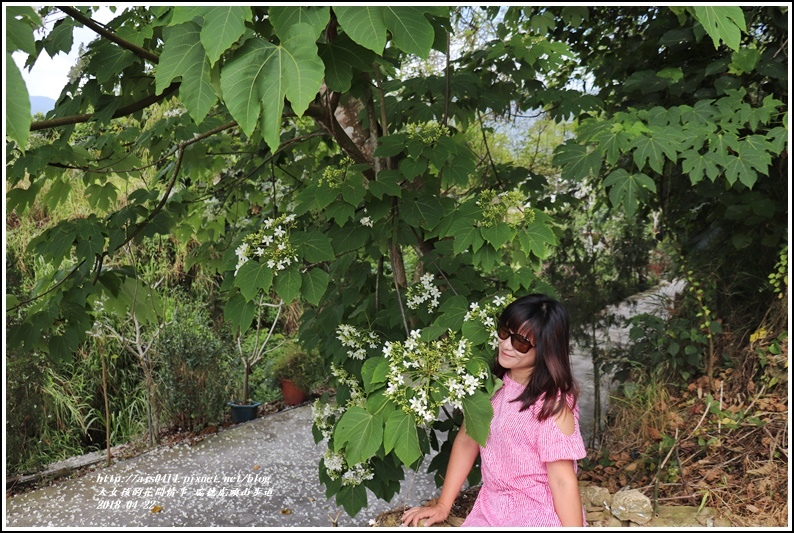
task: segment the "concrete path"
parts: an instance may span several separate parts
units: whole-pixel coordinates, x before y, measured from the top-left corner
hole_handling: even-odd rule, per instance
[[[192,446],[185,444],[161,447],[140,456],[103,467],[78,478],[62,480],[53,485],[4,499],[5,528],[73,527],[330,527],[338,512],[338,527],[365,527],[380,513],[400,505],[419,505],[423,500],[439,494],[430,474],[425,473],[428,458],[419,475],[407,474],[401,491],[390,503],[379,500],[369,493],[368,506],[353,518],[325,496],[325,488],[318,480],[318,464],[327,445],[324,441],[315,446],[311,431],[311,406],[305,405],[228,428]]]

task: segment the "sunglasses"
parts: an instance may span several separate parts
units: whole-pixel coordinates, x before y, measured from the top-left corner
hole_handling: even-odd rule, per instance
[[[506,325],[500,327],[497,332],[498,337],[503,340],[504,340],[510,337],[513,348],[520,353],[526,353],[536,346],[527,338],[515,333],[510,333],[509,329]]]

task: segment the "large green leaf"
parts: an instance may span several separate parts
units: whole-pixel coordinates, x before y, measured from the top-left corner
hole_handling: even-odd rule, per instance
[[[493,408],[487,395],[481,391],[476,391],[473,395],[464,397],[463,401],[464,421],[465,421],[466,433],[482,446],[486,445],[490,429],[491,420],[493,416]]]
[[[302,275],[301,293],[304,299],[313,305],[319,305],[320,301],[325,293],[329,283],[329,274],[320,268],[313,268]]]
[[[383,15],[385,24],[392,34],[395,44],[402,50],[410,54],[415,54],[423,59],[427,58],[434,41],[434,31],[432,26],[424,15],[424,9],[420,7],[399,6],[383,6]]]
[[[6,44],[7,60],[6,65],[17,65],[13,60],[9,63],[9,55],[18,50],[30,55],[36,56],[37,52],[33,30],[42,25],[41,19],[31,6],[15,6],[11,5],[4,8],[5,12]]]
[[[767,176],[772,159],[767,152],[760,152],[750,149],[745,149],[738,152],[737,156],[728,156],[725,166],[725,177],[732,186],[738,180],[749,188],[752,188],[757,180],[758,172]]]
[[[427,8],[410,6],[335,6],[334,11],[342,28],[355,42],[379,54],[383,54],[387,38],[387,29],[391,32],[395,45],[405,52],[417,55],[422,58],[427,58],[435,37],[433,27],[424,15]]]
[[[469,309],[469,303],[467,298],[461,295],[454,295],[444,300],[439,309],[439,316],[436,320],[436,324],[445,330],[459,331],[464,322],[464,318]]]
[[[737,6],[696,6],[692,8],[695,16],[712,39],[715,47],[719,49],[720,41],[723,41],[729,47],[734,50],[738,50],[741,39],[741,32],[746,30],[746,24],[742,8]]]
[[[393,449],[398,457],[404,465],[410,467],[422,454],[419,443],[417,429],[414,418],[400,409],[395,409],[386,420],[383,440],[385,453],[389,453]]]
[[[371,414],[363,408],[355,406],[349,408],[338,421],[333,435],[334,447],[337,452],[344,448],[348,464],[353,465],[367,460],[377,452],[383,442],[383,420],[380,414]]]
[[[389,370],[389,361],[384,357],[371,357],[367,358],[362,367],[361,373],[363,381],[365,392],[370,393],[376,389],[386,381]]]
[[[329,238],[319,231],[314,230],[306,232],[295,231],[291,235],[291,241],[296,246],[299,253],[306,261],[314,263],[333,260],[335,257],[334,251]]]
[[[158,94],[168,87],[175,78],[181,77],[180,96],[188,111],[195,122],[199,125],[218,99],[213,89],[210,76],[210,64],[207,58],[205,50],[201,42],[201,28],[192,21],[172,27],[168,27],[164,29],[165,39],[164,49],[155,73],[156,90]]]
[[[632,137],[626,132],[621,127],[601,131],[595,135],[593,140],[598,142],[598,153],[604,156],[608,164],[613,165],[616,163],[621,154],[627,151]]]
[[[103,254],[105,247],[105,238],[96,215],[92,213],[89,217],[82,219],[78,219],[75,224],[76,232],[79,236],[76,242],[76,255],[78,260],[85,260],[91,261],[97,256]]]
[[[32,121],[29,94],[26,84],[9,50],[6,54],[6,88],[5,95],[6,133],[8,137],[16,142],[20,150],[24,153],[29,135],[30,126]]]
[[[481,228],[481,233],[486,242],[488,242],[497,250],[502,247],[505,243],[513,239],[516,234],[516,230],[508,224],[501,222],[497,222],[489,226]]]
[[[310,7],[296,6],[271,6],[268,11],[269,18],[277,35],[281,37],[286,35],[290,27],[295,24],[302,23],[308,24],[313,28],[315,37],[319,36],[325,28],[329,21],[330,17],[330,11],[328,6],[314,6]]]
[[[674,127],[651,127],[648,135],[640,135],[635,138],[631,145],[634,150],[634,161],[641,170],[645,166],[646,162],[650,165],[652,169],[661,174],[663,171],[665,156],[675,163],[678,157],[677,148],[681,140]]]
[[[76,331],[71,329],[66,329],[63,334],[52,336],[49,341],[49,354],[53,360],[65,362],[70,361],[78,347],[78,336]]]
[[[302,277],[299,269],[296,265],[292,265],[284,270],[280,271],[275,275],[273,284],[277,294],[281,297],[284,302],[288,304],[294,300],[300,293],[302,282]]]
[[[500,259],[498,252],[489,244],[484,244],[478,251],[473,254],[473,263],[477,266],[481,267],[485,272],[490,272]]]
[[[127,277],[122,281],[117,296],[107,293],[109,297],[104,301],[105,309],[115,314],[121,318],[127,318],[130,313],[134,314],[140,322],[149,324],[158,322],[163,308],[160,295],[154,290],[133,277]]]
[[[383,8],[379,6],[335,6],[334,11],[341,27],[351,39],[360,45],[382,55],[386,43],[386,27],[383,17]]]
[[[706,174],[712,182],[719,176],[720,171],[714,161],[715,157],[713,153],[709,152],[702,154],[694,150],[689,150],[681,154],[682,160],[682,169],[684,173],[689,175],[690,181],[694,185],[701,181]]]
[[[525,254],[533,254],[538,258],[543,259],[547,257],[552,247],[556,245],[557,240],[551,227],[548,217],[537,211],[536,210],[533,222],[527,224],[526,229],[518,229],[518,236],[521,247]]]
[[[364,246],[370,235],[370,231],[359,224],[351,224],[341,228],[335,228],[329,231],[332,241],[333,248],[337,254],[342,254],[349,251],[358,249]]]
[[[453,224],[450,230],[450,234],[454,236],[453,247],[453,251],[456,255],[462,253],[471,247],[473,253],[479,250],[485,241],[483,239],[479,228],[471,224],[461,222]]]
[[[602,161],[600,152],[596,151],[588,151],[587,147],[569,141],[555,149],[553,159],[553,164],[561,167],[563,179],[575,181],[580,181],[591,175],[597,175],[601,167]]]
[[[441,168],[442,182],[442,187],[448,187],[453,185],[466,186],[473,174],[475,174],[477,159],[472,150],[449,137],[442,137],[437,144],[442,150],[446,151],[450,154]]]
[[[242,295],[247,301],[252,300],[257,293],[269,291],[273,278],[273,271],[263,263],[253,260],[249,260],[242,265],[235,276],[233,285],[239,288]]]
[[[257,126],[261,111],[262,100],[275,81],[280,81],[280,73],[276,71],[272,62],[268,64],[275,52],[275,46],[260,40],[248,40],[237,52],[233,58],[225,64],[221,71],[221,85],[226,104],[230,112],[245,133],[250,136]],[[266,63],[270,68],[265,71]]]
[[[85,190],[85,195],[89,204],[92,208],[104,211],[109,211],[110,206],[116,201],[118,189],[114,183],[110,181],[108,181],[103,184],[95,183],[88,186]]]
[[[609,188],[609,196],[614,208],[622,207],[628,217],[632,217],[636,212],[640,200],[644,200],[647,196],[647,191],[650,190],[654,192],[656,190],[654,181],[646,175],[641,173],[635,174],[629,174],[626,170],[621,168],[614,171],[605,179],[604,186]]]
[[[342,506],[349,516],[355,516],[359,511],[367,506],[367,495],[365,486],[362,484],[358,485],[345,485],[340,488],[336,496],[336,503]]]
[[[57,266],[69,254],[76,235],[76,230],[74,221],[66,221],[46,230],[39,236],[31,240],[28,246],[28,250]]]
[[[426,195],[418,195],[410,199],[404,199],[401,205],[401,214],[403,219],[415,226],[420,226],[424,229],[431,230],[436,226],[443,216],[443,210],[437,196]]]
[[[122,71],[127,67],[138,61],[137,56],[130,51],[119,46],[108,40],[103,40],[98,46],[95,52],[91,57],[87,69],[97,73],[96,78],[99,83],[105,83],[119,78]]]
[[[361,46],[354,42],[346,35],[342,33],[334,41],[320,46],[320,55],[325,65],[325,82],[330,90],[342,93],[346,92],[350,89],[354,68],[363,71],[371,70],[375,55],[372,51]]]
[[[251,136],[262,114],[262,136],[273,152],[279,147],[284,97],[288,98],[296,115],[301,116],[316,95],[322,83],[324,68],[322,60],[318,57],[313,28],[304,22],[292,25],[279,47],[259,39],[249,40],[221,70],[221,83],[227,107],[245,133]]]
[[[223,52],[230,48],[245,32],[245,22],[253,20],[250,6],[213,6],[204,8],[204,23],[201,32],[201,41],[205,49],[211,65],[215,64]]]
[[[241,293],[236,293],[227,303],[224,309],[224,317],[232,326],[236,330],[239,328],[241,334],[244,334],[251,326],[253,320],[257,312],[257,307],[256,302],[246,299]]]
[[[211,65],[215,64],[225,50],[230,48],[245,32],[245,21],[252,21],[252,15],[251,8],[247,6],[176,6],[170,24],[172,26],[186,22],[194,22],[197,17],[202,19],[200,41],[207,54]]]

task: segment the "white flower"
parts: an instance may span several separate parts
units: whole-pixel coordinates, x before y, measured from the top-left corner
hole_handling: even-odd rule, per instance
[[[360,221],[361,224],[368,227],[373,227],[373,223],[370,217],[366,216],[361,218]]]

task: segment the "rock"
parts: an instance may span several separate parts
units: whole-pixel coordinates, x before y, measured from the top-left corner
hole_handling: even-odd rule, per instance
[[[580,495],[586,511],[590,511],[607,510],[611,509],[612,501],[613,498],[608,489],[594,485],[584,485],[580,487]]]
[[[610,510],[615,517],[622,521],[629,521],[639,525],[646,525],[653,517],[653,507],[650,499],[639,491],[634,489],[619,491],[612,496],[612,505]]]
[[[697,506],[666,506],[658,508],[658,513],[648,525],[656,527],[715,527],[730,526],[733,524],[729,520],[720,517],[714,509],[706,507],[699,511]]]

